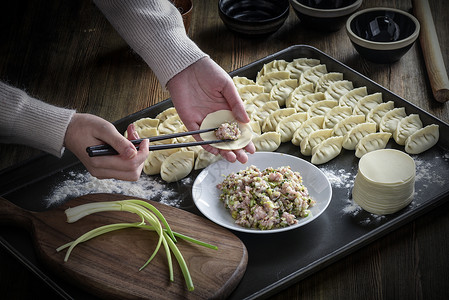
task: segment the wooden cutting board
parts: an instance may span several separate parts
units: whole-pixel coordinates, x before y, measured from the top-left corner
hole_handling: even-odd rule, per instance
[[[132,228],[111,232],[90,240],[75,247],[67,262],[64,262],[65,250],[58,253],[55,249],[62,245],[75,239],[84,233],[99,226],[122,222],[135,222],[140,220],[136,215],[126,212],[107,212],[90,215],[74,223],[67,223],[64,210],[84,203],[120,200],[134,198],[115,194],[91,194],[74,199],[55,209],[43,212],[31,212],[23,209],[0,197],[0,223],[13,224],[24,227],[30,232],[34,240],[37,254],[43,263],[54,273],[77,285],[85,290],[102,298],[118,299],[222,299],[229,295],[239,282],[245,272],[248,258],[246,248],[242,241],[229,231],[204,218],[182,210],[152,201],[148,201],[159,209],[166,218],[172,230],[217,246],[218,250],[210,249],[178,239],[177,245],[183,255],[191,274],[195,289],[189,292],[176,259],[173,256],[174,282],[169,281],[168,265],[165,251],[162,247],[151,263],[143,271],[138,270],[148,259],[154,250],[158,237],[156,233]]]

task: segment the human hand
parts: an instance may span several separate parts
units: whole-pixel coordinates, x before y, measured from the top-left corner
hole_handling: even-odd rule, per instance
[[[73,117],[67,129],[65,137],[65,144],[66,148],[76,155],[91,174],[99,179],[113,178],[130,181],[136,181],[140,177],[144,162],[148,155],[149,151],[149,144],[148,140],[143,140],[138,151],[133,144],[117,131],[113,124],[97,116],[89,114],[82,114],[76,113]],[[86,151],[86,147],[105,143],[111,145],[120,155],[89,157]],[[135,130],[132,124],[127,129],[129,139],[139,139],[138,135]]]
[[[211,59],[207,57],[202,59],[191,65],[176,75],[167,83],[167,87],[170,93],[172,101],[181,119],[188,130],[198,130],[204,118],[210,113],[221,109],[231,110],[236,119],[240,122],[245,123],[249,122],[249,118],[246,112],[242,101],[230,76],[218,65]],[[255,153],[255,146],[250,142],[245,148],[232,151],[226,150],[220,150],[209,145],[203,146],[206,150],[214,154],[220,154],[226,159],[231,162],[237,160],[244,163],[248,160],[247,155],[244,150],[250,153]]]

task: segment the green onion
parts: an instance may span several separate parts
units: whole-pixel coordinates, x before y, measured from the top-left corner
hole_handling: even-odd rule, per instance
[[[159,210],[149,203],[141,200],[133,199],[128,200],[90,203],[67,209],[65,212],[69,223],[73,223],[86,216],[94,213],[108,211],[125,211],[137,214],[141,218],[141,222],[129,223],[120,223],[105,225],[99,227],[91,230],[82,235],[75,240],[61,246],[56,249],[58,252],[68,248],[64,260],[66,262],[75,246],[81,243],[103,234],[113,231],[128,228],[138,228],[157,232],[159,236],[158,242],[151,256],[139,270],[140,271],[150,263],[159,250],[161,245],[164,247],[167,257],[170,281],[174,281],[171,253],[173,253],[180,267],[189,291],[193,291],[194,287],[192,279],[186,263],[181,253],[176,245],[176,236],[182,239],[214,250],[218,249],[216,246],[203,242],[179,233],[173,232],[165,218]]]

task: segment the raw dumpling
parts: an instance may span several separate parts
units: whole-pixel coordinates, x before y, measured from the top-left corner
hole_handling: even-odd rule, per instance
[[[241,149],[247,146],[250,142],[253,136],[251,128],[249,123],[242,123],[237,121],[234,116],[230,110],[219,110],[214,112],[207,115],[204,119],[201,124],[200,129],[216,128],[225,123],[230,123],[237,122],[241,133],[240,137],[236,140],[221,143],[211,144],[211,146],[220,149],[228,150],[232,150]],[[213,140],[218,140],[214,130],[209,132],[200,133],[200,137],[204,140],[208,141]]]
[[[261,107],[261,108],[251,115],[251,118],[255,121],[259,122],[260,126],[262,126],[266,118],[268,118],[271,113],[280,109],[279,103],[276,101],[270,101],[266,103]]]
[[[255,147],[256,151],[262,152],[260,151],[272,152],[278,149],[281,143],[281,136],[278,132],[272,131],[270,132],[266,132],[257,137],[254,137],[252,141]]]
[[[144,137],[154,136],[155,131],[157,136],[158,133],[157,128],[159,124],[160,120],[159,119],[147,118],[142,118],[133,122],[135,129],[140,138],[146,138]],[[124,135],[127,139],[128,137],[127,130],[126,132],[125,130]],[[147,134],[153,134],[151,135],[147,136],[149,135]],[[156,129],[156,131],[153,130]]]
[[[247,77],[234,76],[232,79],[237,89],[246,85],[254,85],[256,84],[255,81],[252,80],[247,78]]]
[[[192,140],[189,138],[194,138],[191,135],[190,136],[186,136],[176,137],[175,139],[177,143],[183,143]],[[188,131],[185,125],[183,124],[182,126],[176,129],[175,133],[179,133],[186,132]]]
[[[316,116],[303,122],[300,126],[294,133],[292,139],[292,143],[297,146],[300,146],[301,141],[312,132],[317,130],[322,129],[322,125],[324,120],[324,116]]]
[[[393,134],[395,131],[400,120],[406,117],[405,107],[401,107],[399,108],[395,108],[385,113],[385,114],[381,119],[381,121],[379,125],[379,130],[382,132],[389,132]]]
[[[265,120],[262,125],[262,131],[265,132],[271,131],[275,131],[276,129],[277,124],[284,118],[293,114],[297,111],[293,108],[283,108],[278,110],[271,113]]]
[[[138,120],[133,123],[136,129],[146,128],[150,127],[151,128],[157,128],[160,122],[160,120],[158,119],[147,118],[143,118]]]
[[[340,81],[334,82],[329,86],[325,92],[325,95],[327,99],[336,100],[338,101],[343,95],[350,91],[354,88],[352,82],[347,80],[342,80]]]
[[[352,108],[353,110],[359,100],[368,95],[367,93],[367,89],[364,85],[364,87],[355,88],[355,89],[349,91],[339,98],[339,105],[342,106],[347,106]]]
[[[439,138],[439,126],[435,124],[432,124],[418,130],[408,137],[405,143],[405,151],[410,154],[418,154],[424,152],[432,147],[438,142]]]
[[[323,126],[323,128],[332,128],[339,122],[353,114],[352,113],[352,109],[350,107],[340,106],[335,106],[325,114]]]
[[[293,91],[294,89],[298,87],[298,80],[296,79],[287,79],[279,82],[271,89],[270,94],[270,100],[273,100],[278,101],[280,106],[284,106],[286,102],[286,100]]]
[[[308,94],[303,97],[297,101],[294,107],[295,108],[297,112],[307,112],[311,105],[316,102],[326,100],[324,93],[320,92],[317,93],[309,94]]]
[[[211,153],[203,148],[199,152],[195,161],[194,168],[196,170],[202,169],[217,161],[221,159],[221,155],[215,155]]]
[[[393,134],[393,137],[397,144],[401,145],[405,145],[405,142],[408,137],[415,132],[423,127],[423,125],[418,114],[411,114],[406,117],[400,120],[396,129]]]
[[[145,161],[144,164],[143,170],[145,174],[150,175],[156,175],[160,173],[162,163],[167,157],[176,152],[181,151],[181,149],[179,148],[172,148],[174,149],[169,149],[154,151],[150,151],[148,156]]]
[[[186,136],[178,137],[177,136],[176,141],[177,143],[181,143],[196,142],[195,138],[191,135]],[[198,145],[196,146],[191,146],[183,148],[184,149],[189,151],[193,151],[195,155],[195,159],[202,148],[203,150],[202,146]],[[188,131],[184,124],[177,132],[186,132]]]
[[[394,102],[392,101],[387,101],[389,102],[384,102],[379,104],[370,110],[370,111],[366,116],[366,120],[370,122],[375,122],[377,125],[377,131],[379,128],[379,124],[380,126],[381,119],[385,114],[386,113],[391,110],[394,109]]]
[[[365,122],[366,123],[362,123],[355,126],[349,131],[345,134],[342,143],[342,147],[348,150],[355,150],[356,146],[363,137],[371,133],[375,133],[376,131],[376,125],[375,123]]]
[[[259,122],[252,120],[249,123],[249,124],[253,132],[253,135],[259,135],[263,132],[261,132],[261,127],[259,123]]]
[[[356,147],[355,152],[355,156],[359,158],[363,156],[363,155],[367,153],[375,150],[384,149],[386,146],[391,136],[391,133],[385,132],[374,132],[376,133],[371,133],[361,138]]]
[[[241,98],[244,102],[251,99],[252,98],[257,95],[264,92],[264,87],[259,85],[246,85],[244,86],[237,89],[237,90]]]
[[[337,72],[331,72],[326,74],[325,74],[319,78],[316,84],[315,91],[316,92],[325,92],[332,83],[343,80],[343,73]]]
[[[262,68],[259,72],[257,76],[257,79],[262,76],[273,72],[284,71],[285,71],[286,68],[288,64],[288,62],[284,60],[273,60],[268,63],[264,64]]]
[[[324,116],[330,110],[338,105],[338,102],[335,100],[323,100],[312,104],[307,111],[307,115],[309,119],[315,116],[322,115]]]
[[[274,86],[279,82],[290,78],[290,73],[287,71],[276,71],[278,72],[273,72],[263,75],[256,80],[257,84],[264,87],[264,92],[269,93]]]
[[[354,127],[359,124],[365,122],[365,116],[363,115],[352,115],[339,122],[334,126],[333,131],[333,135],[338,136],[343,136]]]
[[[179,119],[179,115],[175,115],[166,119],[166,120],[159,124],[158,129],[160,135],[170,134],[173,133],[177,132],[178,129],[184,125],[180,118]]]
[[[306,58],[297,58],[288,64],[285,70],[290,72],[290,77],[295,79],[299,79],[302,73],[308,69],[315,66],[320,64],[320,60],[316,59]]]
[[[246,101],[244,103],[245,110],[249,117],[251,118],[253,114],[257,112],[258,108],[257,106]]]
[[[303,112],[298,112],[300,113],[295,113],[289,116],[284,118],[277,124],[276,131],[277,132],[281,134],[281,142],[286,142],[290,141],[293,137],[294,132],[298,129],[303,122],[307,120],[307,113]]]
[[[245,104],[250,104],[254,105],[259,109],[260,107],[261,109],[263,105],[270,101],[270,94],[268,93],[261,93],[257,95],[256,95],[252,98],[248,100],[247,100]]]
[[[332,136],[332,129],[317,129],[319,130],[313,131],[301,141],[300,146],[301,153],[304,155],[309,156],[312,154],[312,149],[326,139]]]
[[[312,83],[307,83],[309,84],[304,84],[299,86],[293,90],[287,98],[285,103],[286,107],[295,107],[296,103],[304,97],[305,95],[314,93],[314,87]]]
[[[325,163],[331,160],[336,157],[341,153],[343,136],[331,136],[316,146],[312,150],[312,154],[311,163],[316,165]]]
[[[359,100],[353,109],[353,114],[358,115],[356,114],[360,115],[362,114],[366,116],[370,111],[373,108],[382,103],[382,93],[378,92],[378,93],[371,94],[364,97]]]
[[[325,64],[319,64],[303,72],[300,77],[300,84],[313,83],[315,88],[316,83],[319,79],[323,75],[328,73],[327,68]]]
[[[163,122],[170,117],[177,115],[179,115],[178,114],[175,107],[171,107],[166,109],[165,110],[158,114],[155,118],[160,120],[160,122]]]
[[[195,160],[193,151],[178,151],[169,156],[162,162],[161,169],[160,173],[163,180],[167,182],[174,182],[179,180],[187,176],[193,170],[194,164],[194,160]]]
[[[138,134],[139,138],[146,138],[153,137],[159,135],[159,132],[157,128],[151,127],[145,127],[147,128],[142,128],[138,130],[136,130],[137,134]],[[126,131],[125,137],[128,138],[127,136],[127,132]]]

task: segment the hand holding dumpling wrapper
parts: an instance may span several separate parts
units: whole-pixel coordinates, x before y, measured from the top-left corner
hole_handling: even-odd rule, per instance
[[[248,123],[244,123],[238,122],[233,115],[231,111],[227,110],[220,110],[210,114],[206,116],[201,125],[200,129],[209,128],[216,128],[220,126],[225,123],[232,123],[236,122],[241,133],[240,137],[236,140],[231,141],[222,143],[213,144],[213,146],[219,149],[230,150],[242,149],[243,148],[250,143],[252,136],[252,130]],[[199,135],[204,140],[219,140],[214,132],[206,132]]]

